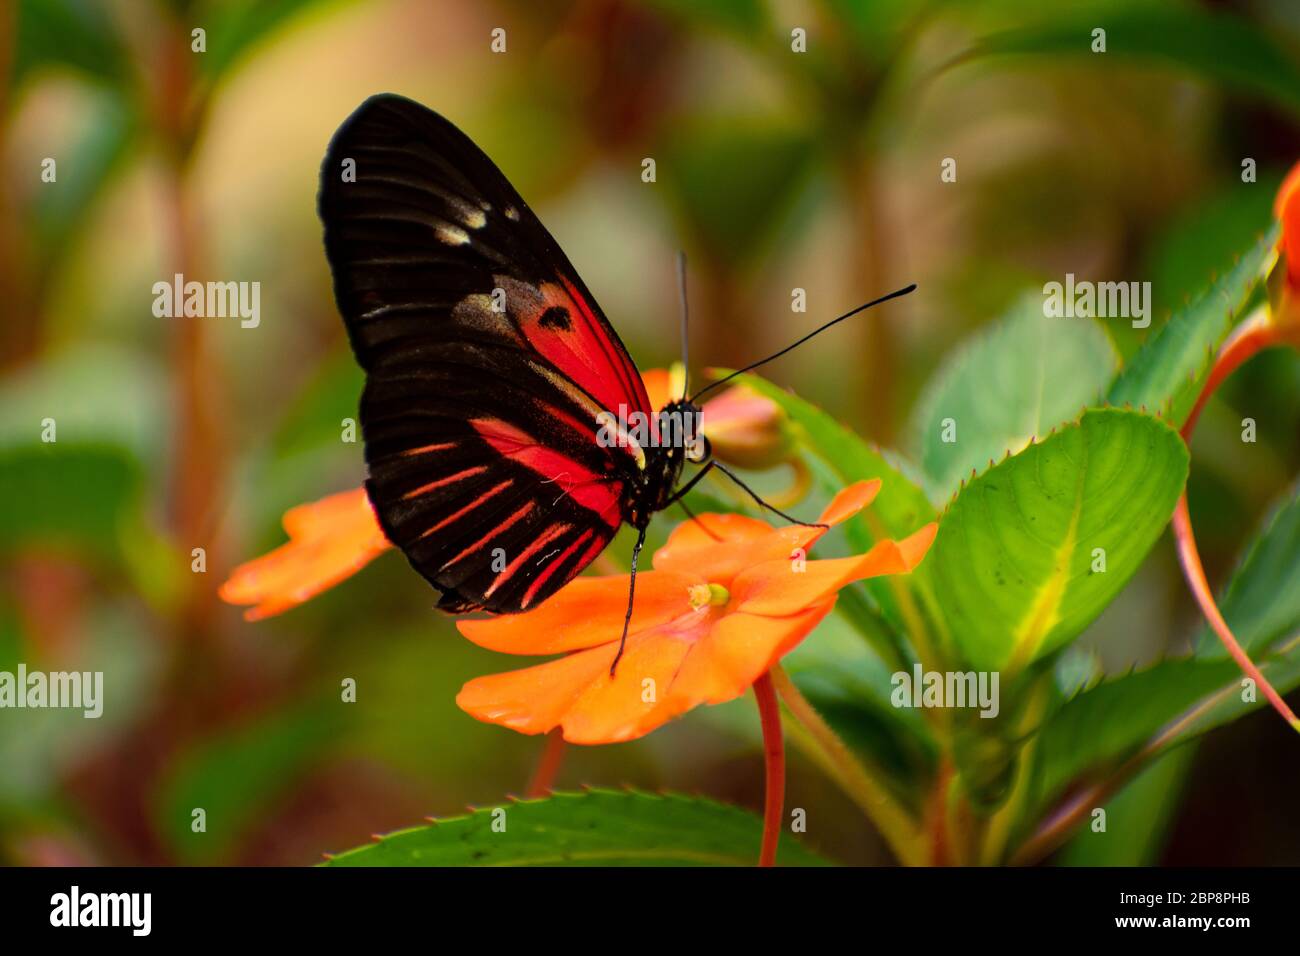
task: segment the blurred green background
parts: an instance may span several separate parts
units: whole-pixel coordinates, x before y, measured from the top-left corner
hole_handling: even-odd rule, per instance
[[[318,166],[332,131],[370,93],[399,91],[447,115],[492,155],[564,247],[644,370],[677,359],[675,251],[689,255],[695,361],[733,366],[776,348],[847,308],[914,280],[919,292],[845,325],[766,371],[885,446],[918,448],[911,410],[921,387],[957,343],[1050,279],[1151,280],[1157,324],[1266,227],[1275,186],[1300,153],[1300,6],[1292,2],[947,2],[920,0],[472,2],[468,0],[20,0],[0,10],[0,666],[104,670],[105,717],[0,709],[0,862],[308,864],[384,831],[522,791],[542,742],[473,721],[453,704],[463,681],[513,664],[467,643],[432,608],[437,598],[395,553],[300,609],[253,626],[213,597],[229,568],[282,542],[279,517],[289,506],[361,483],[362,447],[339,440],[362,386],[332,300],[315,207]],[[1073,863],[1300,863],[1294,735],[1265,710],[1163,760],[1123,792],[1132,832],[1103,852],[1075,844],[1056,858]],[[1190,494],[1203,554],[1216,584],[1263,511],[1300,469],[1300,363],[1290,351],[1255,358],[1208,408],[1195,440]],[[744,700],[692,714],[634,744],[569,751],[559,781],[696,791],[755,808],[762,805],[762,759],[752,702]],[[1111,674],[1185,648],[1198,621],[1167,540],[1082,642]],[[845,862],[888,862],[888,854],[853,805],[796,753],[786,801],[809,811],[808,843]],[[191,279],[261,282],[261,321],[154,318],[152,284],[179,272]],[[1106,325],[1125,356],[1144,335],[1115,320]],[[1239,420],[1259,420],[1260,441],[1242,453]],[[191,807],[207,809],[207,833],[191,833]],[[357,680],[357,703],[339,702],[340,681]],[[806,289],[808,314],[791,313],[793,288]],[[1106,54],[1089,50],[1096,26],[1108,29]],[[57,444],[40,442],[43,418],[57,421]],[[957,159],[957,182],[940,181],[943,159]],[[807,30],[807,53],[791,51],[793,28]],[[641,182],[644,157],[656,159],[657,182]],[[206,549],[206,572],[190,571],[194,547]],[[44,158],[57,160],[57,182],[41,181]],[[489,49],[496,27],[506,29],[506,53]],[[205,30],[206,52],[191,52],[193,28]],[[1257,182],[1241,181],[1246,157],[1257,162]]]

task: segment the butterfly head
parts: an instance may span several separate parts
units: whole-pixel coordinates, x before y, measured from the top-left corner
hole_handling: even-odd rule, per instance
[[[627,519],[634,526],[641,526],[649,521],[651,515],[664,508],[670,503],[686,462],[702,463],[707,461],[711,453],[709,443],[700,430],[701,409],[686,398],[667,404],[658,415],[658,440],[645,451],[645,465],[639,476],[638,486],[633,494]]]

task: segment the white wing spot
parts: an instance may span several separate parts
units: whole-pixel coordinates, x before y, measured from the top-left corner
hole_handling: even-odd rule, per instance
[[[443,224],[436,227],[435,232],[440,241],[449,245],[463,245],[469,243],[469,236],[464,230],[456,226]]]

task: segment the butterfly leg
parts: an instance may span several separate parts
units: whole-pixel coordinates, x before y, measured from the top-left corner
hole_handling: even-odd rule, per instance
[[[828,528],[829,524],[821,523],[809,523],[801,521],[783,512],[765,501],[754,491],[750,488],[736,475],[722,464],[711,459],[710,465],[714,465],[749,495],[760,506],[769,510],[793,524],[808,527]]]
[[[630,578],[628,604],[618,651],[610,667],[610,677],[614,678],[616,668],[623,655],[633,609],[636,577],[638,560],[646,538],[646,530],[643,526],[639,532],[632,556]]]
[[[700,521],[689,506],[687,506],[684,499],[676,502],[686,515],[689,520],[700,525],[701,529],[711,538],[716,541],[722,541],[723,539],[710,530],[707,525]]]

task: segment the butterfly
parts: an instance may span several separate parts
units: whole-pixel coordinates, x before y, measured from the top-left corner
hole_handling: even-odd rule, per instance
[[[366,489],[382,530],[441,596],[437,607],[448,612],[522,613],[546,600],[595,560],[625,523],[637,531],[626,624],[632,613],[636,565],[651,517],[680,498],[715,466],[730,475],[699,433],[699,395],[672,400],[660,413],[651,407],[642,378],[617,333],[558,244],[495,164],[456,126],[429,108],[393,93],[368,98],[336,131],[322,164],[318,207],[335,296],[355,357],[367,376],[359,408],[368,474]],[[688,461],[703,467],[683,485],[678,486]]]

